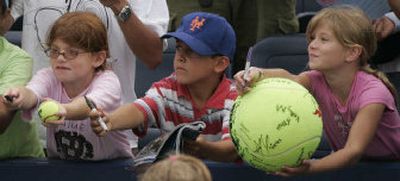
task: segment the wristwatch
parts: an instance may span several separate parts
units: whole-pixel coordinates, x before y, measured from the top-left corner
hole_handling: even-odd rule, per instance
[[[129,4],[128,4],[124,6],[120,12],[116,15],[118,20],[122,22],[128,21],[126,20],[131,16],[132,12],[131,8]]]

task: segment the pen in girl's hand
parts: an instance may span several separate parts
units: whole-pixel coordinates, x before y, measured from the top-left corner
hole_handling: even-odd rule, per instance
[[[246,58],[246,62],[244,72],[243,77],[244,81],[245,79],[246,85],[249,80],[249,77],[248,76],[251,63],[252,51],[252,47],[250,47],[247,54]]]

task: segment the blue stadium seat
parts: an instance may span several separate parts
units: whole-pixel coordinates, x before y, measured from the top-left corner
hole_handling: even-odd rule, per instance
[[[296,15],[299,22],[299,33],[305,33],[308,23],[310,20],[316,13],[317,12],[323,8],[323,7],[313,0],[297,0],[296,3]]]
[[[307,49],[307,43],[306,39],[305,34],[290,34],[292,35],[275,36],[267,38],[259,42],[255,45],[253,49],[252,60],[251,65],[253,66],[265,68],[282,68],[294,74],[297,74],[307,69],[308,56]]]
[[[307,27],[309,22],[317,12],[305,12],[297,14],[297,18],[299,22],[299,33],[306,33]]]
[[[7,40],[15,45],[19,46],[20,47],[21,47],[22,31],[8,31],[4,36]]]
[[[160,136],[161,136],[161,132],[160,129],[156,128],[148,128],[146,135],[144,137],[140,137],[138,141],[138,149],[140,150],[149,143]]]
[[[323,8],[323,7],[314,0],[297,0],[296,3],[296,14],[302,13],[305,12],[316,12]]]
[[[163,53],[163,57],[162,62],[156,69],[152,70],[151,70],[144,65],[140,60],[137,61],[136,68],[136,72],[135,89],[137,97],[142,97],[144,96],[146,91],[151,87],[152,83],[158,81],[163,78],[169,75],[174,71],[173,66],[173,60],[175,53],[175,47],[176,43],[174,38],[169,38],[168,40],[167,38],[168,43],[168,47],[167,48]]]

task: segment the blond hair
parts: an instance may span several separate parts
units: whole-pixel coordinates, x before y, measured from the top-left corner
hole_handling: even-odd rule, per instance
[[[373,69],[369,66],[368,61],[375,53],[377,48],[377,41],[374,29],[371,22],[366,15],[361,9],[348,5],[342,5],[338,6],[334,6],[327,8],[325,8],[318,12],[311,20],[308,25],[306,33],[307,39],[309,43],[313,34],[317,27],[322,23],[326,24],[330,27],[340,44],[344,46],[349,48],[355,45],[358,45],[362,47],[362,51],[359,62],[360,68],[363,71],[373,75],[381,80],[386,86],[390,90],[397,103],[397,92],[395,88],[383,72]]]
[[[140,180],[143,181],[152,181],[156,180],[169,181],[212,181],[210,172],[204,163],[200,160],[192,156],[180,154],[178,155],[172,155],[165,159],[156,163],[149,168],[143,175]]]

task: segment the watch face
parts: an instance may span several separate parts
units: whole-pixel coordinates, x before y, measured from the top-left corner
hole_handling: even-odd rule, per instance
[[[120,20],[124,22],[125,21],[130,17],[131,13],[131,7],[130,9],[129,5],[128,5],[124,7],[121,11],[118,16]]]

